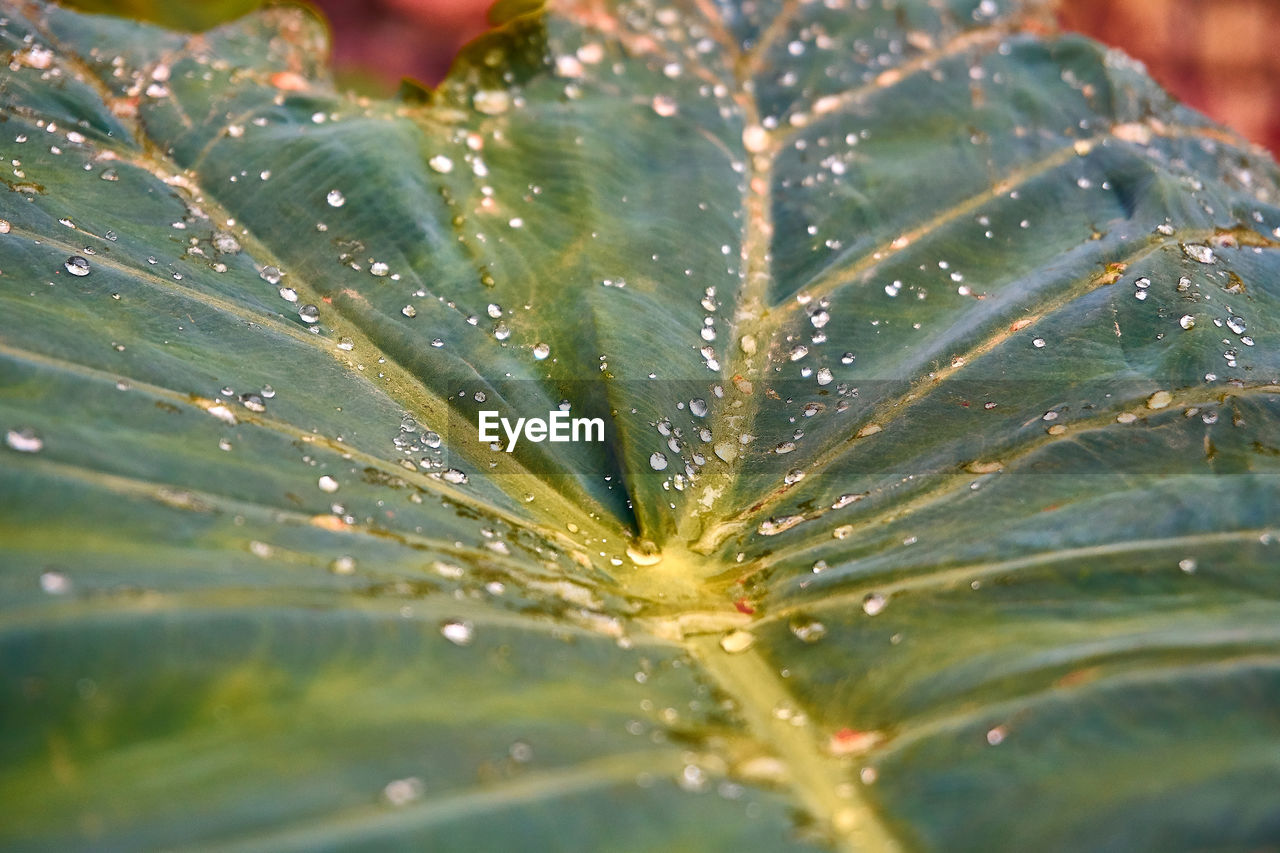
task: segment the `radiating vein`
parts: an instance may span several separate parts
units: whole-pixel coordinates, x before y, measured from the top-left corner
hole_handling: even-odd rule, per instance
[[[239,839],[209,842],[175,848],[192,853],[231,853],[303,851],[343,844],[368,843],[370,839],[389,839],[400,833],[408,833],[464,819],[481,819],[494,812],[563,799],[599,789],[634,785],[636,777],[643,774],[674,776],[682,765],[677,753],[652,751],[609,756],[569,767],[527,773],[501,783],[442,794],[432,794],[420,801],[395,809],[373,806],[351,808],[285,825]]]
[[[773,610],[759,620],[761,624],[781,620],[799,611],[860,608],[867,594],[875,592],[887,597],[915,591],[940,589],[968,585],[975,580],[1007,576],[1022,571],[1062,563],[1067,564],[1124,554],[1136,554],[1158,551],[1191,552],[1200,547],[1262,540],[1280,536],[1280,527],[1191,534],[1182,536],[1124,541],[1038,553],[1012,559],[943,567],[908,575],[898,579],[879,582],[861,582],[855,587],[828,594],[824,597],[792,604]]]

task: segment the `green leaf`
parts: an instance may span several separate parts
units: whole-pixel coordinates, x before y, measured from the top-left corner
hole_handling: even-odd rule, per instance
[[[437,90],[374,103],[335,93],[323,66],[324,30],[308,12],[276,7],[197,37],[33,3],[4,3],[0,219],[0,843],[15,848],[750,850],[808,849],[1256,849],[1280,842],[1273,792],[1280,772],[1280,580],[1280,255],[1276,164],[1229,133],[1170,101],[1132,62],[1079,37],[1046,35],[1036,5],[1001,2],[739,3],[510,5]],[[532,418],[563,407],[607,422],[605,442],[521,443],[510,454],[476,438],[479,410]]]

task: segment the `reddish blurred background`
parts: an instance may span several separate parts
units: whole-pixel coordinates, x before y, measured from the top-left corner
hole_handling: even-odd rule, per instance
[[[1280,32],[1280,0],[1061,0],[1060,19],[1064,28],[1080,31],[1122,49],[1146,63],[1154,77],[1179,98],[1275,152],[1280,152],[1280,52],[1271,44]],[[345,81],[367,91],[390,91],[405,75],[431,84],[441,78],[461,44],[485,30],[489,0],[312,0],[333,22],[335,62]]]
[[[1275,44],[1280,34],[1280,0],[1060,0],[1060,18],[1064,28],[1081,31],[1111,45],[1117,46],[1146,63],[1152,76],[1183,101],[1280,155],[1280,53]]]

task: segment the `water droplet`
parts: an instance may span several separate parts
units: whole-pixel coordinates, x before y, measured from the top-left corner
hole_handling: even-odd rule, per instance
[[[510,95],[506,91],[498,90],[478,90],[472,97],[472,102],[475,109],[480,112],[487,115],[500,115],[509,109],[511,101]]]
[[[415,777],[410,777],[403,779],[395,780],[387,784],[383,790],[383,795],[389,804],[393,806],[403,806],[418,799],[422,796],[424,789],[423,781]]]
[[[532,350],[533,355],[536,360],[544,360],[550,355],[550,346],[544,343],[536,343]]]
[[[88,260],[79,256],[71,256],[65,261],[64,266],[68,273],[77,276],[85,276],[89,274],[91,270]]]
[[[750,648],[755,642],[755,635],[748,631],[742,630],[737,630],[728,634],[721,638],[720,643],[721,648],[726,652],[732,654],[740,653]]]
[[[1188,244],[1183,246],[1184,253],[1189,257],[1203,264],[1211,264],[1215,262],[1215,256],[1213,250],[1209,247],[1204,245]]]
[[[718,458],[727,463],[732,462],[738,454],[736,447],[731,442],[718,442],[713,446],[713,451]]]
[[[879,593],[870,593],[863,599],[863,607],[864,613],[869,616],[873,616],[877,615],[883,611],[887,605],[888,599],[883,595]]]
[[[797,638],[806,643],[816,643],[826,635],[827,630],[824,624],[818,621],[807,618],[798,618],[791,621],[790,629]]]
[[[337,208],[341,207],[345,204],[346,199],[343,193],[337,189],[333,189],[328,192],[326,199],[327,203],[332,207]]]
[[[262,268],[259,274],[262,279],[273,285],[278,285],[283,275],[282,271],[278,267],[269,265]]]
[[[46,570],[40,574],[39,580],[42,591],[51,595],[60,595],[69,592],[71,588],[71,583],[69,578],[62,572],[51,570]]]
[[[324,475],[318,479],[317,484],[321,491],[328,493],[333,493],[339,490],[340,486],[336,479],[328,475]]]
[[[454,166],[452,160],[448,157],[442,154],[438,154],[431,157],[428,162],[430,167],[435,171],[439,173],[446,174],[451,172]]]
[[[626,551],[628,558],[637,566],[651,566],[659,564],[662,560],[662,551],[650,540],[633,540],[628,545]]]
[[[1167,391],[1161,390],[1150,396],[1146,402],[1147,408],[1155,410],[1164,408],[1170,405],[1172,401],[1172,395]]]
[[[334,559],[329,565],[329,569],[333,574],[348,575],[354,573],[356,565],[355,559],[349,556],[344,555]]]
[[[218,251],[225,254],[235,254],[240,252],[242,248],[240,243],[234,235],[225,231],[218,231],[213,236],[212,241],[214,248]]]
[[[743,135],[743,140],[744,148],[750,153],[759,153],[764,151],[768,147],[769,141],[769,137],[767,131],[761,126],[757,124],[752,124],[744,128]]]
[[[372,262],[369,268],[371,274],[377,277],[383,277],[389,274],[389,265],[384,262]]]
[[[833,373],[829,368],[823,367],[818,370],[816,376],[816,381],[819,386],[825,386],[829,384],[833,381]]]
[[[651,106],[653,110],[658,116],[665,117],[670,117],[676,114],[678,110],[677,102],[671,97],[667,95],[659,94],[652,97]]]
[[[0,235],[10,233],[12,227],[10,222],[8,220],[0,219]]]
[[[407,304],[401,309],[401,313],[406,317],[411,318],[416,317],[417,313],[416,308],[411,304]]]
[[[18,452],[35,453],[43,449],[43,440],[37,436],[32,429],[23,429],[17,430],[11,429],[6,432],[5,440],[8,447]]]
[[[650,455],[649,463],[652,469],[656,471],[660,471],[666,469],[668,466],[668,461],[666,456],[660,452],[655,452]]]
[[[1191,315],[1183,315],[1179,320],[1179,324],[1183,330],[1191,330],[1195,325],[1195,318]]]
[[[986,739],[989,745],[996,746],[1002,743],[1005,739],[1007,735],[1007,729],[1003,726],[998,726],[989,730],[986,734]]]
[[[466,646],[471,644],[474,638],[474,629],[470,622],[463,620],[449,620],[441,624],[440,630],[442,635],[453,644],[460,646]]]
[[[1242,317],[1236,316],[1230,316],[1226,322],[1227,327],[1235,334],[1240,335],[1246,331],[1246,325]]]
[[[444,471],[441,476],[445,481],[454,484],[466,484],[470,481],[467,474],[460,470],[451,468]]]
[[[1185,573],[1191,574],[1195,572],[1197,568],[1197,563],[1194,559],[1188,558],[1179,561],[1178,565],[1179,569]]]
[[[301,305],[297,310],[298,316],[304,322],[310,324],[318,323],[319,319],[319,310],[315,305],[309,304]]]
[[[266,405],[262,396],[256,393],[249,392],[240,395],[240,401],[245,408],[254,412],[266,412]]]
[[[804,521],[803,515],[791,515],[772,518],[761,522],[758,527],[758,532],[763,535],[770,536],[779,534],[799,524]]]
[[[707,416],[708,411],[708,406],[705,399],[699,398],[690,399],[689,407],[690,413],[699,418]]]

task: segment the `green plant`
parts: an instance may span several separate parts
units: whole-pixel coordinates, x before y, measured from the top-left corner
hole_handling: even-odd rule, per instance
[[[395,104],[345,99],[326,84],[322,30],[306,12],[276,7],[198,37],[32,3],[5,3],[0,251],[0,805],[6,847],[376,848],[629,850],[1254,848],[1275,843],[1279,670],[1277,169],[1271,160],[1166,98],[1132,63],[1081,38],[1038,35],[1036,6],[983,2],[696,3],[510,4],[437,92],[408,88]],[[475,439],[479,409],[538,416],[561,405],[608,420],[607,441],[494,450]]]

